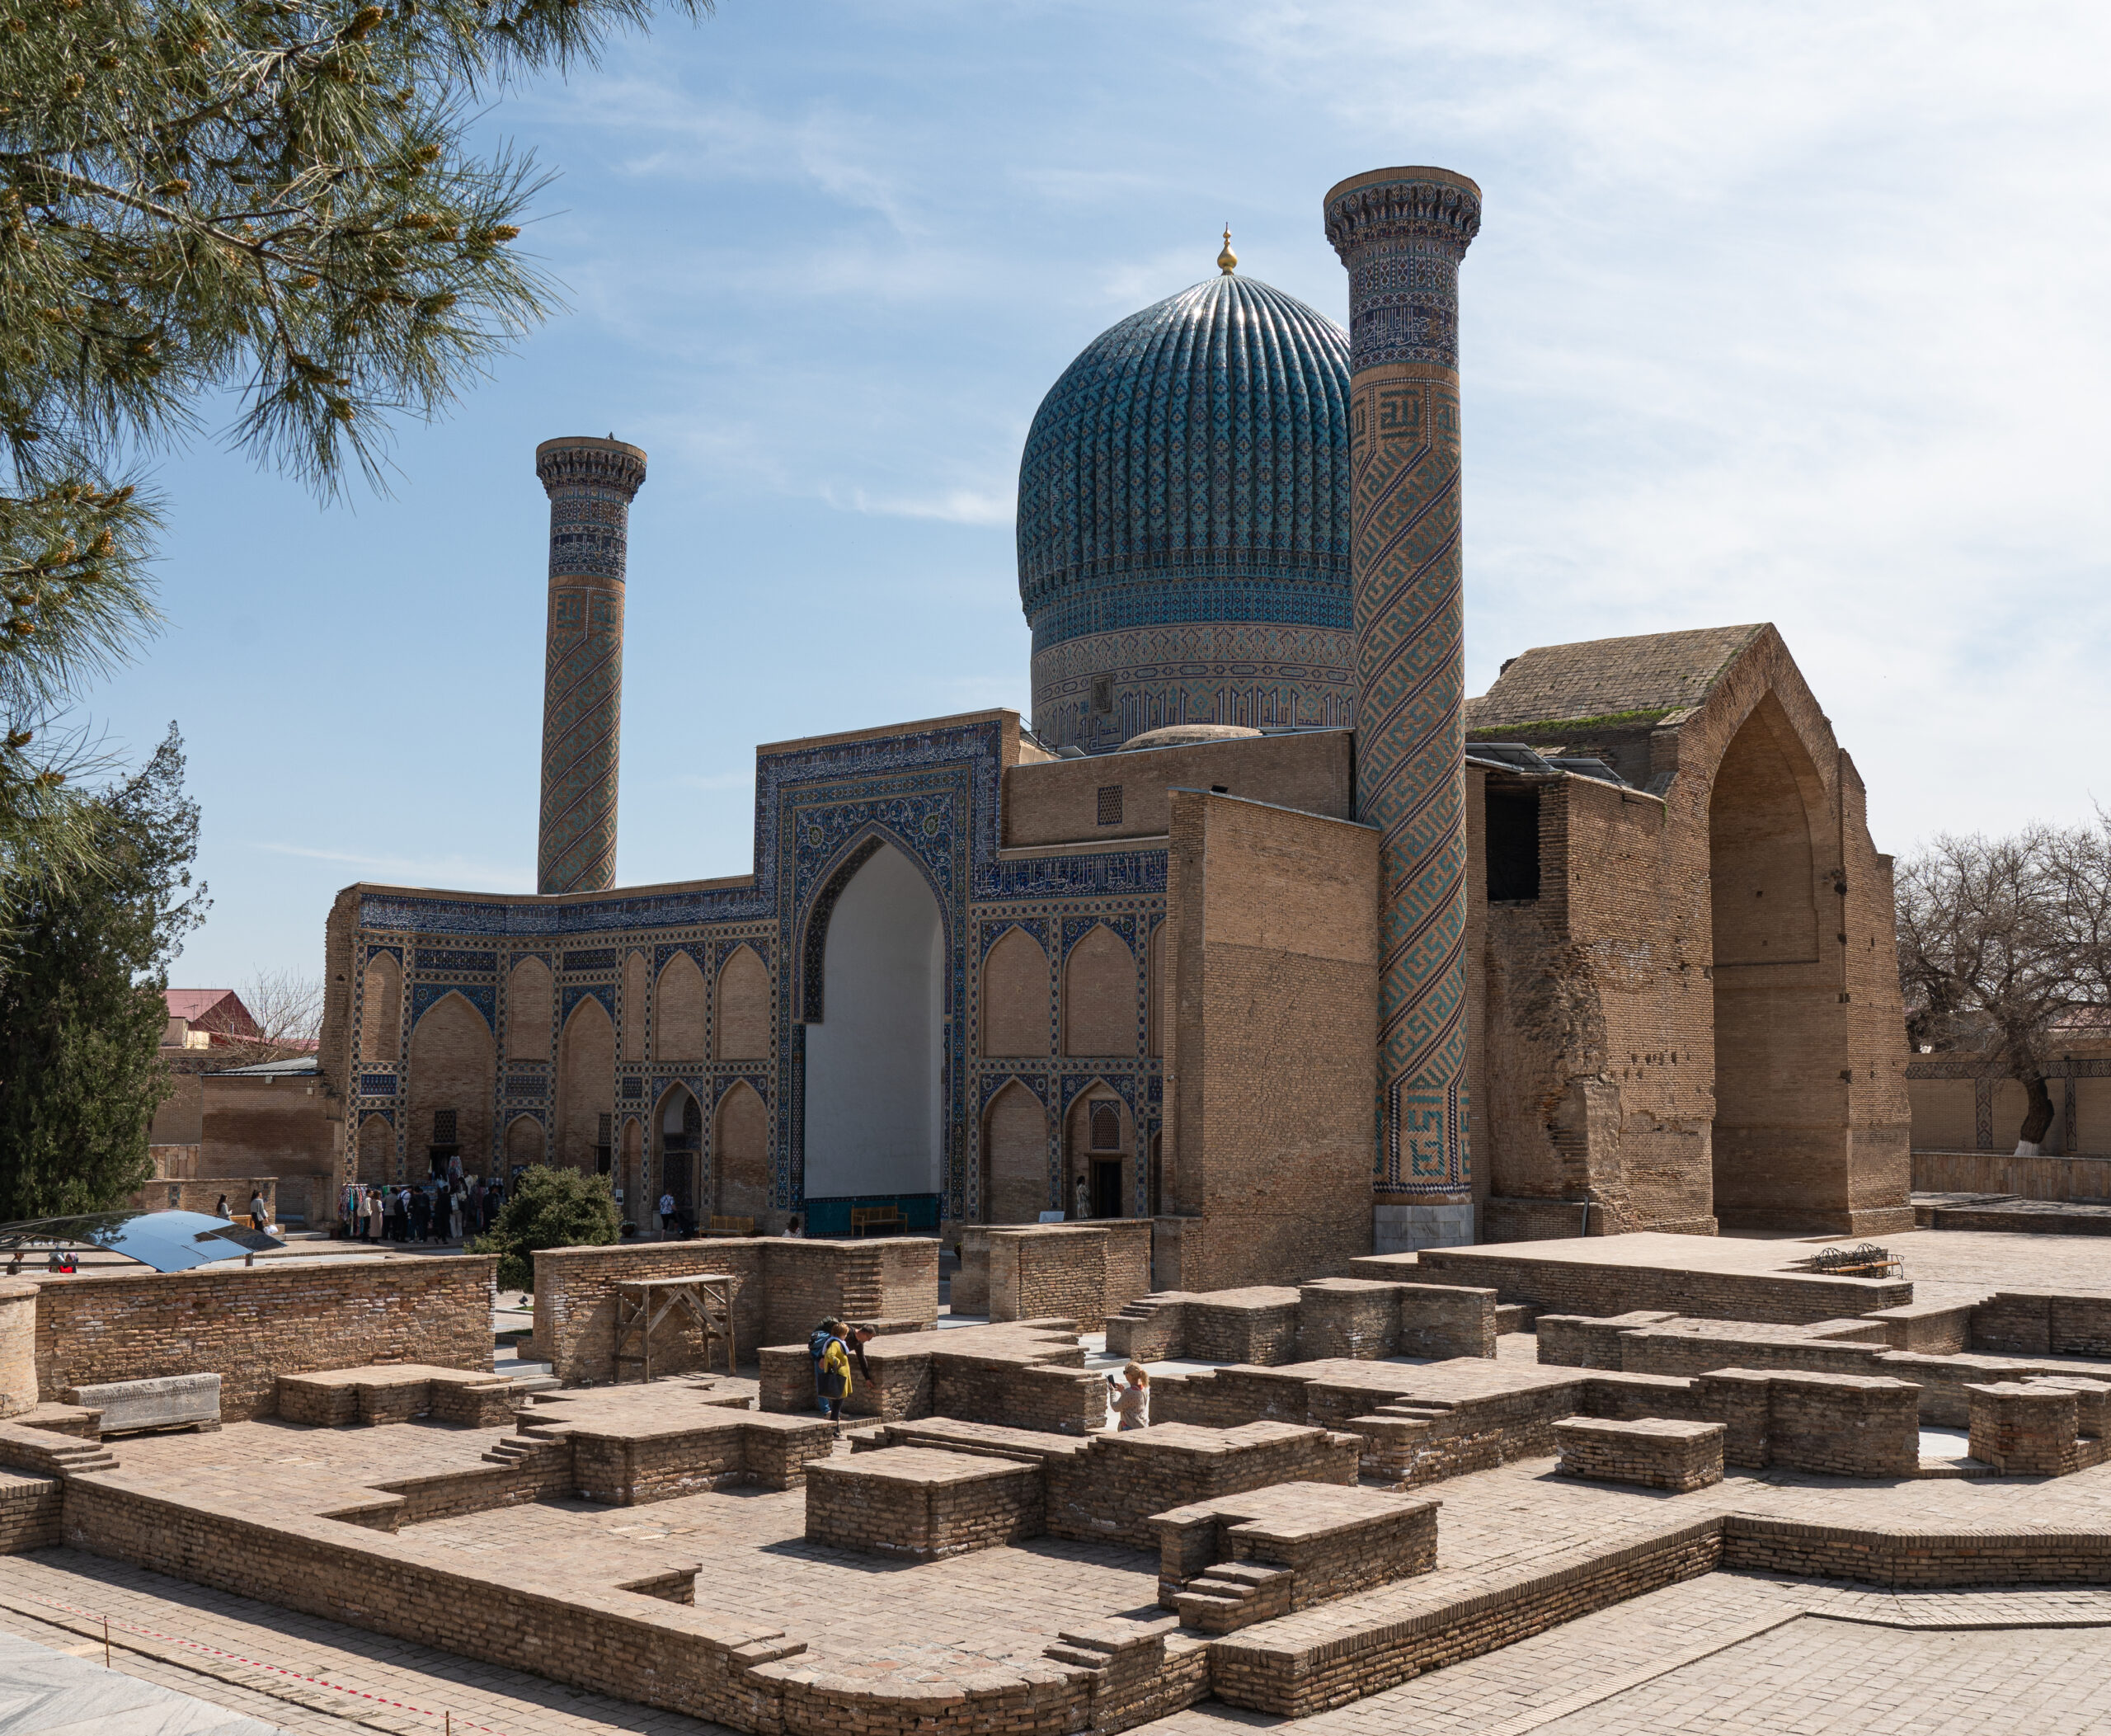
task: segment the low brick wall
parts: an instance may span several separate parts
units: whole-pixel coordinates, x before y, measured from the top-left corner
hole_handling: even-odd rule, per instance
[[[910,1237],[839,1241],[780,1238],[732,1238],[545,1250],[535,1254],[535,1348],[562,1382],[606,1382],[615,1378],[616,1286],[625,1280],[717,1272],[731,1278],[736,1344],[743,1360],[754,1357],[759,1346],[801,1343],[822,1319],[931,1322],[937,1319],[938,1244],[932,1239]],[[654,1338],[654,1370],[670,1373],[703,1366],[701,1342],[693,1327],[670,1318]]]
[[[961,1226],[958,1244],[958,1264],[948,1283],[948,1308],[952,1315],[987,1315],[989,1309],[989,1226],[969,1225]]]
[[[1975,1353],[2024,1357],[2060,1355],[2111,1359],[2111,1293],[2089,1296],[2033,1291],[2002,1291],[1973,1307],[1971,1315],[1969,1349]]]
[[[402,1423],[424,1416],[468,1428],[505,1427],[513,1418],[513,1386],[510,1379],[494,1375],[411,1365],[329,1371],[278,1377],[273,1408],[282,1420],[326,1427]]]
[[[1493,1358],[1497,1354],[1497,1291],[1492,1289],[1441,1285],[1407,1286],[1401,1294],[1399,1353],[1442,1359],[1459,1357]]]
[[[1315,1428],[1262,1422],[1223,1431],[1168,1423],[1135,1432],[1094,1436],[1085,1451],[1048,1462],[1047,1528],[1052,1535],[1156,1549],[1158,1539],[1147,1522],[1153,1514],[1286,1481],[1354,1484],[1361,1447],[1358,1438]]]
[[[992,1230],[990,1234],[988,1311],[992,1323],[1056,1316],[1075,1320],[1080,1331],[1098,1331],[1110,1310],[1106,1301],[1107,1231],[1095,1226],[1065,1224]]]
[[[574,1485],[581,1498],[621,1507],[641,1504],[737,1484],[782,1490],[801,1485],[811,1465],[834,1451],[834,1428],[823,1420],[727,1410],[684,1425],[602,1434],[588,1426],[570,1428]]]
[[[272,1413],[279,1376],[382,1362],[412,1362],[487,1371],[492,1365],[493,1258],[466,1255],[427,1260],[386,1260],[349,1256],[311,1263],[224,1263],[178,1273],[39,1277],[35,1357],[40,1399],[54,1402],[69,1388],[180,1373],[219,1373],[222,1378],[222,1417],[233,1422]]]
[[[1496,1288],[1502,1303],[1529,1303],[1549,1312],[1603,1316],[1645,1310],[1695,1317],[1799,1324],[1859,1316],[1911,1302],[1913,1288],[1907,1281],[1847,1278],[1812,1274],[1693,1272],[1658,1266],[1589,1263],[1454,1249],[1427,1249],[1414,1255],[1366,1256],[1351,1263],[1352,1276]]]
[[[1664,1419],[1623,1420],[1571,1417],[1555,1423],[1559,1471],[1574,1477],[1690,1493],[1723,1480],[1724,1428],[1720,1424]]]
[[[1301,1718],[1350,1703],[1445,1666],[1494,1651],[1601,1609],[1714,1570],[1722,1555],[1719,1522],[1712,1517],[1657,1532],[1625,1547],[1550,1565],[1534,1564],[1498,1577],[1476,1597],[1399,1617],[1345,1618],[1337,1630],[1287,1646],[1265,1625],[1211,1647],[1212,1682],[1216,1697],[1234,1705],[1281,1717]]]
[[[1300,1285],[1297,1361],[1337,1358],[1375,1360],[1397,1353],[1400,1320],[1400,1296],[1404,1286],[1354,1278],[1323,1278]]]
[[[1770,1573],[1798,1578],[1837,1578],[1900,1590],[1991,1585],[2111,1584],[2111,1532],[2076,1532],[2027,1525],[1958,1531],[1838,1527],[1733,1513],[1722,1520],[1722,1567],[1728,1570]]]
[[[0,1555],[13,1555],[60,1544],[63,1485],[60,1480],[0,1473]]]
[[[896,1558],[929,1560],[997,1546],[1041,1534],[1045,1528],[1045,1484],[1041,1465],[914,1446],[902,1445],[813,1465],[806,1474],[805,1535],[811,1541]]]
[[[1196,1360],[1272,1367],[1299,1361],[1300,1291],[1281,1287],[1254,1287],[1187,1294],[1183,1306],[1184,1348],[1179,1354]]]
[[[2100,1433],[2105,1389],[2092,1386],[2086,1395],[2091,1420],[2099,1426],[2089,1439],[2082,1440],[2084,1393],[2064,1382],[2033,1381],[1977,1385],[1968,1387],[1970,1456],[1991,1465],[2001,1475],[2065,1476],[2103,1461],[2106,1444]]]

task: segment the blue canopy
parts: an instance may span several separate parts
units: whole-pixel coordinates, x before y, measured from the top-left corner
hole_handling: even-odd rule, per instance
[[[0,1250],[16,1258],[46,1249],[114,1252],[165,1273],[285,1246],[284,1241],[211,1215],[178,1210],[140,1211],[129,1210],[0,1225]]]

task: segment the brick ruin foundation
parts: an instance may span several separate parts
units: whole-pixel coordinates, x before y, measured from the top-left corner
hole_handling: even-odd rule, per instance
[[[740,1241],[559,1250],[538,1256],[537,1336],[570,1383],[534,1391],[491,1372],[489,1262],[469,1258],[76,1280],[0,1300],[0,1350],[36,1375],[0,1434],[0,1550],[71,1545],[195,1582],[766,1736],[1051,1736],[1119,1731],[1209,1698],[1274,1716],[1306,1716],[1699,1574],[1754,1571],[1897,1587],[2110,1583],[2111,1296],[2010,1289],[1924,1305],[1907,1285],[1766,1270],[1695,1274],[1595,1250],[1564,1274],[1554,1247],[1361,1261],[1352,1275],[1219,1291],[1137,1291],[1150,1249],[1120,1229],[1052,1226],[984,1235],[984,1324],[942,1316],[932,1243]],[[747,1380],[690,1370],[646,1384],[611,1384],[617,1285],[711,1270],[729,1277]],[[217,1375],[229,1425],[216,1435],[104,1433],[91,1397],[115,1381]],[[875,1324],[842,1431],[815,1414],[806,1330],[829,1313]],[[1079,1331],[1100,1320],[1112,1354],[1158,1364],[1147,1429],[1110,1433],[1106,1383]],[[814,1574],[839,1574],[857,1637],[742,1615],[753,1607],[812,1607]],[[1490,1546],[1552,1471],[1568,1495],[1531,1548]],[[605,1529],[594,1516],[646,1506],[682,1517],[663,1531]],[[2019,1492],[2010,1519],[1939,1500],[1965,1488]],[[1969,1456],[1923,1460],[1925,1428],[1968,1431]],[[670,1324],[655,1365],[700,1362],[701,1346]],[[902,1575],[876,1601],[870,1567]]]

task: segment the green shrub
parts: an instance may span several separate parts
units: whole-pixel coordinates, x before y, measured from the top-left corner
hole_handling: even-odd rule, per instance
[[[609,1177],[538,1164],[523,1172],[514,1186],[491,1231],[472,1242],[469,1251],[499,1256],[496,1280],[500,1290],[533,1291],[533,1254],[537,1250],[552,1248],[609,1244],[618,1240],[618,1219]]]

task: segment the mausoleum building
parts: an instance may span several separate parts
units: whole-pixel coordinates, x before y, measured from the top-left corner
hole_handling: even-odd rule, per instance
[[[843,1234],[874,1211],[932,1231],[1065,1214],[1155,1219],[1159,1287],[1193,1290],[1309,1277],[1373,1252],[1455,1242],[1738,1226],[1864,1235],[1909,1226],[1906,1084],[1888,864],[1869,837],[1860,779],[1774,628],[1750,624],[1526,650],[1478,699],[1460,687],[1456,282],[1481,207],[1473,183],[1438,169],[1359,176],[1328,196],[1328,230],[1351,271],[1351,330],[1220,261],[1220,275],[1124,320],[1086,347],[1043,402],[1021,461],[1018,567],[1033,642],[1033,719],[994,709],[759,747],[752,873],[646,887],[613,885],[625,512],[651,510],[644,453],[615,440],[546,441],[537,460],[553,504],[540,893],[513,896],[360,884],[341,892],[329,917],[323,1070],[347,1178],[376,1182],[556,1162],[610,1174],[637,1219],[664,1188],[689,1212]]]

